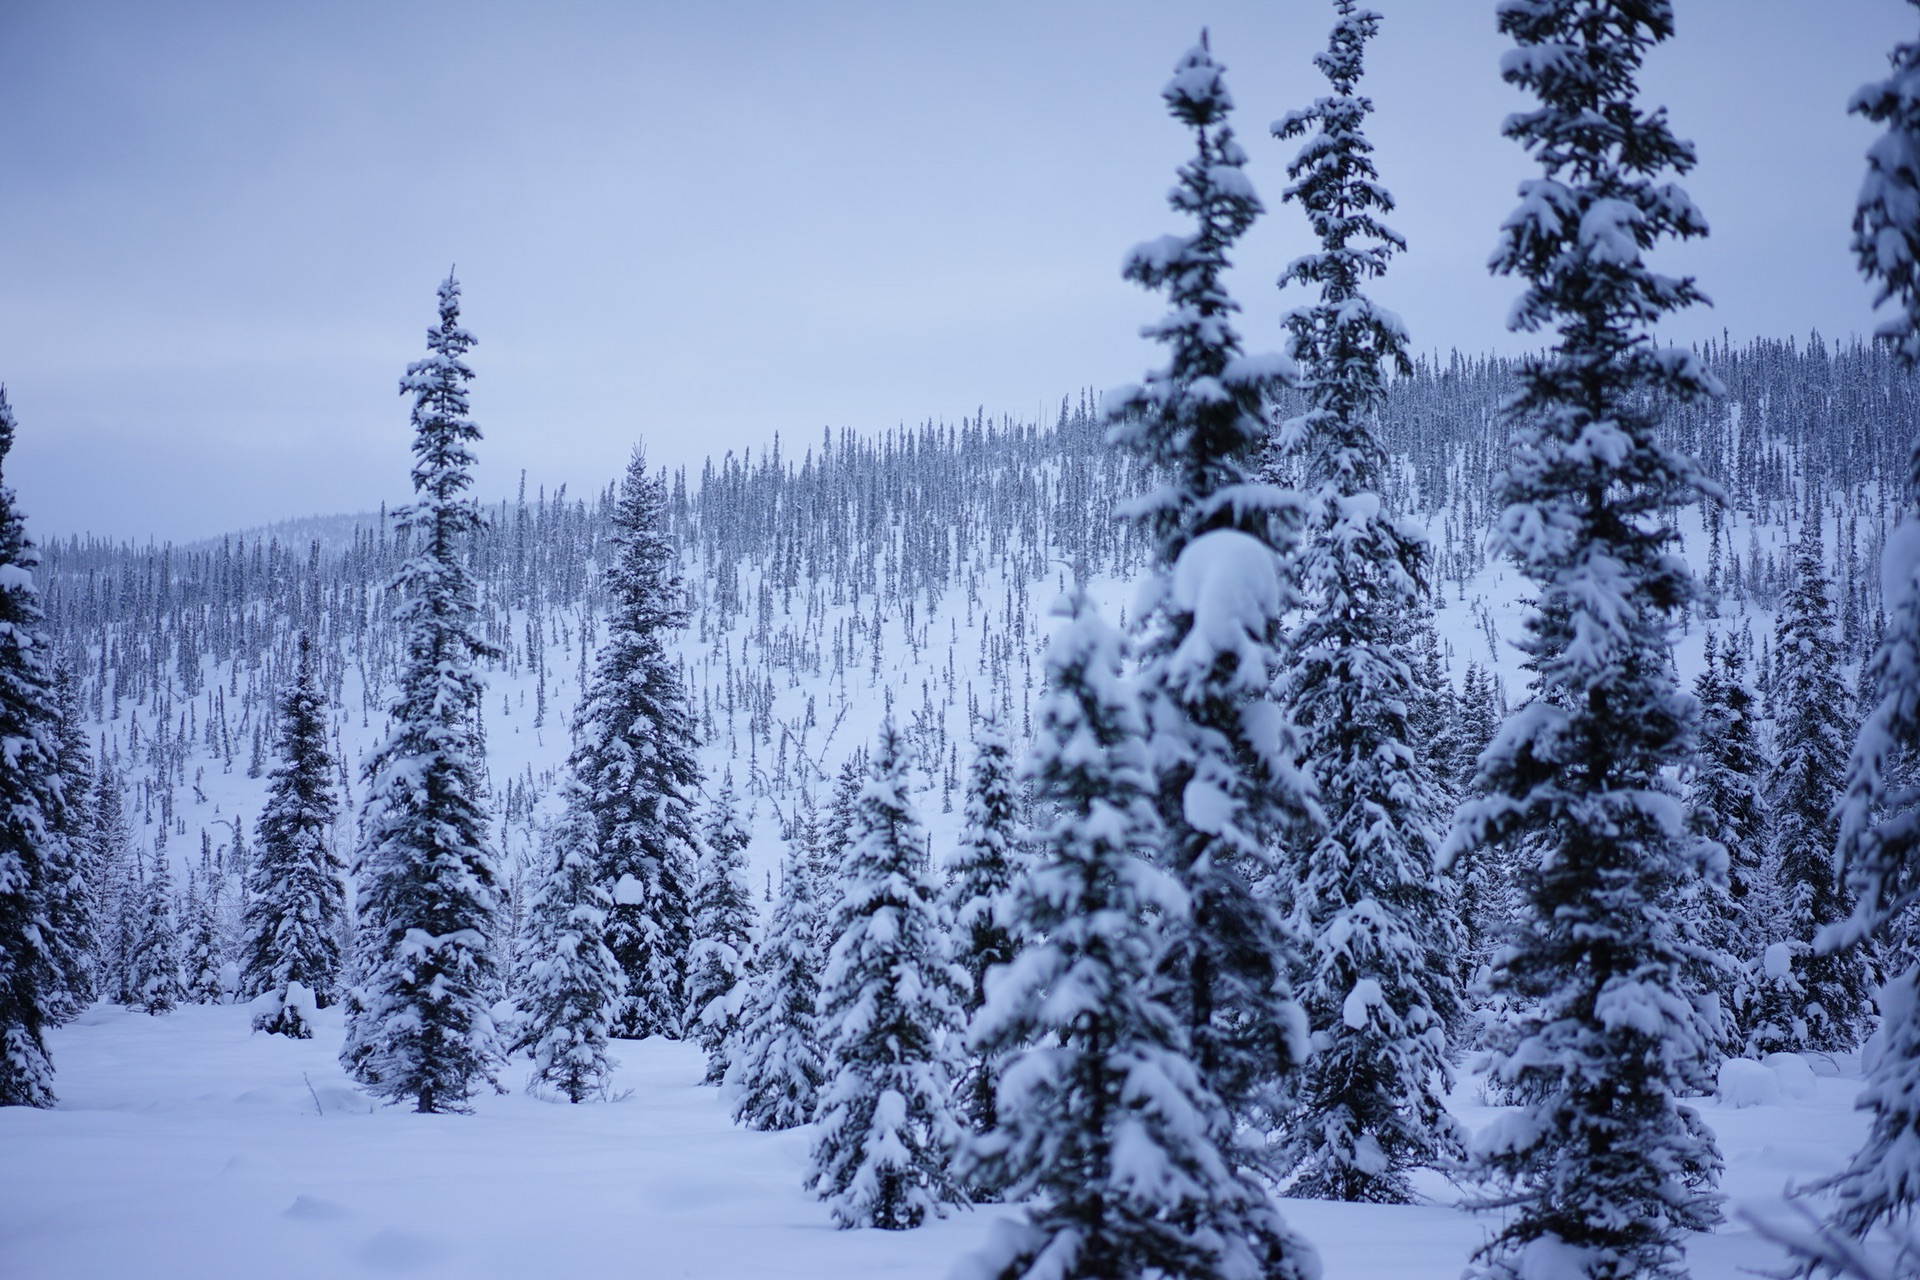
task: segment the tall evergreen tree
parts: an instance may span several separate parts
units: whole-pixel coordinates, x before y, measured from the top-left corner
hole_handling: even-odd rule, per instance
[[[1149,1277],[1309,1279],[1319,1273],[1315,1257],[1286,1228],[1263,1190],[1221,1156],[1232,1139],[1232,1118],[1195,1068],[1177,992],[1156,969],[1167,921],[1187,914],[1189,897],[1154,857],[1160,834],[1139,695],[1122,678],[1122,642],[1077,591],[1062,604],[1066,621],[1049,646],[1047,691],[1026,769],[1053,820],[1039,837],[1037,862],[1015,886],[1010,909],[1014,927],[1032,943],[1017,956],[973,1024],[971,1038],[979,1051],[1011,1057],[999,1091],[999,1127],[978,1144],[986,1179],[1026,1205],[1024,1222],[1004,1223],[958,1274],[974,1280],[1145,1280]]]
[[[688,959],[688,1005],[684,1020],[707,1055],[706,1084],[721,1084],[727,1073],[730,1049],[741,1027],[748,986],[756,914],[746,876],[746,849],[751,838],[741,824],[729,773],[707,819],[705,846],[694,903],[694,938]]]
[[[924,855],[924,841],[908,790],[908,748],[889,718],[880,731],[855,814],[835,922],[836,941],[822,985],[820,1009],[832,1083],[820,1101],[819,1125],[807,1185],[828,1201],[837,1225],[906,1229],[964,1199],[951,1167],[962,1134],[952,1112],[951,1096],[958,1055],[966,974],[951,962],[947,927]]]
[[[545,832],[544,871],[529,910],[526,944],[528,958],[518,1002],[525,1012],[519,1032],[534,1061],[527,1089],[552,1088],[576,1104],[591,1096],[604,1096],[615,1065],[608,1052],[614,1018],[624,991],[625,975],[605,942],[613,901],[600,875],[595,850],[595,822],[587,799],[570,778],[564,789],[562,814]]]
[[[1291,894],[1271,856],[1285,828],[1316,816],[1308,780],[1296,769],[1294,730],[1271,693],[1278,673],[1281,617],[1294,597],[1282,572],[1281,551],[1292,547],[1300,510],[1295,497],[1252,478],[1267,433],[1266,400],[1292,372],[1284,356],[1245,354],[1230,319],[1237,308],[1223,286],[1229,251],[1262,209],[1243,171],[1245,156],[1225,122],[1232,100],[1203,39],[1180,60],[1162,95],[1173,116],[1194,131],[1198,152],[1181,169],[1169,203],[1198,222],[1193,235],[1164,237],[1131,250],[1124,274],[1145,287],[1168,292],[1170,314],[1143,332],[1168,346],[1170,361],[1140,385],[1108,395],[1109,438],[1165,480],[1128,508],[1154,548],[1156,564],[1138,623],[1165,864],[1191,897],[1191,912],[1165,923],[1172,934],[1164,950],[1202,1078],[1241,1123],[1261,1135],[1275,1128],[1286,1107],[1286,1082],[1306,1053],[1305,1017],[1288,984],[1300,950],[1283,914]]]
[[[573,724],[574,747],[569,767],[582,786],[595,820],[601,871],[615,901],[606,941],[627,976],[627,991],[615,1020],[617,1036],[680,1036],[686,1004],[686,957],[693,938],[692,879],[697,836],[690,800],[699,785],[695,724],[669,641],[687,619],[676,553],[669,536],[665,478],[649,474],[643,452],[634,450],[612,514],[611,559],[603,585],[609,604],[605,638]]]
[[[276,993],[282,997],[280,1010],[262,1010],[255,1018],[260,1029],[306,1038],[303,1021],[284,1000],[293,982],[310,994],[316,1007],[327,1008],[335,1002],[341,977],[341,946],[345,929],[345,868],[333,845],[333,825],[340,809],[334,786],[336,767],[327,739],[328,724],[311,641],[304,632],[299,636],[295,674],[280,697],[275,766],[257,828],[257,848],[249,869],[248,900],[243,917],[241,991],[248,996]]]
[[[1745,684],[1743,651],[1736,642],[1721,647],[1714,632],[1705,639],[1704,668],[1693,689],[1701,709],[1699,747],[1684,790],[1689,830],[1725,852],[1725,877],[1703,878],[1696,888],[1699,900],[1694,914],[1712,951],[1732,962],[1715,965],[1705,975],[1721,1002],[1724,1026],[1719,1045],[1723,1052],[1737,1055],[1746,1042],[1747,1010],[1755,991],[1752,974],[1765,949],[1765,904],[1775,901],[1767,886],[1766,821],[1763,782],[1768,767],[1759,738],[1754,694]]]
[[[1888,539],[1881,568],[1886,627],[1866,673],[1876,696],[1854,742],[1839,814],[1838,847],[1854,903],[1849,920],[1815,940],[1824,952],[1855,945],[1869,937],[1909,937],[1920,922],[1920,680],[1920,439],[1916,439],[1910,458],[1904,519]],[[1920,1243],[1911,1230],[1920,1202],[1920,955],[1909,945],[1900,968],[1878,993],[1882,1020],[1877,1051],[1857,1104],[1872,1115],[1868,1137],[1849,1165],[1826,1186],[1835,1200],[1831,1228],[1858,1242],[1874,1228],[1906,1224],[1911,1242],[1906,1265],[1920,1265]],[[1857,91],[1849,110],[1887,128],[1872,147],[1854,222],[1854,249],[1860,269],[1878,288],[1877,304],[1896,299],[1901,310],[1878,330],[1910,370],[1920,359],[1920,120],[1920,40],[1895,46],[1890,75]]]
[[[1817,930],[1846,919],[1852,905],[1833,859],[1838,829],[1833,810],[1846,790],[1845,762],[1852,729],[1824,562],[1821,516],[1816,505],[1795,548],[1792,584],[1781,607],[1775,651],[1782,661],[1776,684],[1775,762],[1765,785],[1771,823],[1772,869],[1786,914],[1774,920],[1770,942],[1791,948],[1796,989],[1790,994],[1795,1006],[1772,1020],[1791,1032],[1784,1041],[1765,1048],[1834,1051],[1853,1048],[1864,1038],[1871,1013],[1872,975],[1865,956],[1858,948],[1816,955],[1812,947]]]
[[[976,727],[960,845],[949,865],[945,899],[957,943],[955,959],[971,979],[961,1006],[970,1021],[986,1002],[987,970],[1010,963],[1020,945],[1007,916],[1020,865],[1016,848],[1018,800],[1010,746],[995,717],[988,715]],[[998,1069],[993,1057],[973,1053],[967,1063],[957,1096],[964,1117],[977,1135],[994,1128]]]
[[[64,662],[54,672],[57,760],[63,803],[53,827],[54,840],[47,842],[46,941],[54,975],[48,1014],[57,1022],[67,1022],[99,998],[98,970],[102,956],[97,896],[98,882],[92,867],[94,776],[88,739],[82,721],[78,683]]]
[[[92,822],[87,854],[88,875],[96,886],[97,919],[100,941],[95,969],[99,995],[124,1005],[132,1002],[126,979],[139,897],[140,880],[135,870],[137,858],[126,820],[120,776],[112,760],[102,756],[95,789]]]
[[[1460,914],[1466,937],[1466,950],[1461,969],[1463,980],[1479,995],[1478,983],[1505,940],[1518,913],[1521,897],[1517,885],[1516,850],[1502,844],[1478,848],[1454,867]],[[1458,805],[1476,793],[1480,758],[1501,725],[1494,684],[1485,669],[1470,661],[1463,676],[1454,773],[1451,780]],[[1481,1022],[1497,1017],[1500,1001],[1483,1008],[1476,1002],[1476,1016]]]
[[[52,1068],[44,1045],[44,1028],[59,1017],[61,972],[51,940],[50,880],[68,862],[68,853],[53,848],[67,822],[61,788],[59,725],[35,571],[40,561],[10,488],[0,478],[0,748],[4,748],[6,768],[0,769],[0,1105],[52,1106]],[[0,465],[11,450],[17,428],[4,388],[0,388]]]
[[[1690,983],[1695,957],[1675,912],[1699,867],[1667,775],[1691,754],[1694,706],[1675,684],[1669,630],[1692,589],[1665,517],[1703,487],[1695,465],[1655,439],[1661,402],[1712,395],[1719,387],[1690,350],[1658,347],[1646,329],[1664,313],[1703,299],[1693,280],[1655,274],[1642,257],[1664,239],[1704,235],[1705,222],[1668,174],[1690,170],[1695,153],[1669,129],[1664,112],[1637,107],[1635,80],[1646,51],[1673,34],[1667,0],[1503,0],[1498,25],[1518,46],[1503,59],[1503,79],[1540,99],[1502,127],[1542,165],[1503,226],[1492,269],[1528,281],[1509,323],[1520,332],[1556,331],[1552,349],[1522,362],[1510,413],[1517,446],[1501,486],[1495,542],[1537,585],[1525,642],[1534,691],[1481,758],[1484,795],[1462,807],[1449,852],[1510,839],[1523,851],[1524,914],[1492,972],[1493,990],[1519,1002],[1492,1053],[1492,1073],[1522,1104],[1478,1138],[1478,1174],[1508,1186],[1487,1202],[1508,1209],[1501,1229],[1478,1254],[1474,1274],[1508,1280],[1543,1274],[1614,1279],[1683,1275],[1683,1234],[1717,1222],[1719,1157],[1710,1133],[1681,1098],[1712,1088],[1708,1049],[1717,1032]]]
[[[1378,30],[1379,16],[1339,0],[1328,49],[1315,57],[1332,93],[1275,123],[1276,137],[1307,139],[1287,171],[1293,182],[1283,197],[1304,207],[1321,249],[1294,260],[1280,281],[1318,289],[1318,300],[1286,317],[1307,411],[1281,427],[1308,494],[1307,524],[1299,571],[1306,612],[1292,639],[1286,698],[1328,819],[1315,841],[1297,846],[1298,920],[1310,948],[1298,987],[1315,1038],[1283,1149],[1295,1196],[1405,1204],[1415,1198],[1406,1170],[1455,1164],[1464,1153],[1463,1134],[1442,1101],[1452,1078],[1445,1027],[1459,1017],[1458,967],[1465,943],[1434,864],[1448,799],[1416,736],[1411,721],[1421,697],[1413,668],[1429,555],[1424,538],[1389,514],[1382,499],[1388,457],[1374,425],[1389,369],[1411,373],[1402,323],[1364,293],[1405,241],[1379,221],[1395,204],[1378,179],[1363,123],[1373,104],[1357,92],[1365,46]]]
[[[818,932],[814,886],[803,847],[790,847],[783,866],[779,897],[758,949],[739,1034],[730,1050],[726,1087],[733,1100],[735,1121],[757,1130],[785,1130],[812,1122],[826,1074],[820,1040],[817,975],[813,967],[813,941]]]
[[[403,601],[395,613],[407,644],[387,734],[368,759],[357,866],[360,982],[349,996],[343,1063],[364,1086],[391,1101],[411,1099],[419,1112],[462,1110],[478,1081],[493,1083],[500,1050],[490,1008],[500,985],[495,943],[500,883],[479,797],[484,763],[475,738],[483,686],[474,664],[492,652],[480,635],[475,584],[465,556],[482,517],[468,490],[479,430],[467,416],[470,369],[461,361],[474,339],[459,323],[459,286],[451,274],[439,288],[439,324],[428,333],[429,357],[409,365],[400,392],[412,395],[414,503],[401,516],[413,550],[393,584]]]

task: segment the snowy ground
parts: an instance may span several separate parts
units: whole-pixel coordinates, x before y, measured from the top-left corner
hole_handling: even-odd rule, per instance
[[[0,1276],[12,1280],[248,1280],[383,1274],[526,1280],[557,1276],[937,1280],[980,1238],[1000,1207],[964,1212],[916,1232],[840,1231],[800,1185],[811,1131],[761,1135],[731,1126],[717,1090],[697,1085],[702,1063],[693,1046],[655,1041],[620,1044],[619,1102],[570,1106],[521,1094],[522,1062],[508,1071],[509,1095],[479,1098],[474,1116],[425,1116],[371,1105],[340,1073],[338,1011],[321,1014],[321,1037],[305,1043],[249,1033],[243,1008],[193,1006],[159,1018],[102,1005],[51,1036],[61,1102],[57,1110],[0,1109]],[[1850,1104],[1858,1086],[1851,1063],[1816,1062],[1811,1095],[1737,1109],[1702,1100],[1728,1165],[1723,1185],[1734,1202],[1762,1202],[1838,1168],[1865,1132]],[[1452,1208],[1456,1193],[1435,1178],[1430,1205],[1404,1208],[1289,1202],[1288,1220],[1321,1250],[1328,1280],[1453,1280],[1492,1222]],[[1737,1280],[1780,1259],[1744,1226],[1731,1225],[1689,1249],[1697,1280]],[[1467,1084],[1456,1099],[1457,1114],[1476,1127],[1492,1116]]]

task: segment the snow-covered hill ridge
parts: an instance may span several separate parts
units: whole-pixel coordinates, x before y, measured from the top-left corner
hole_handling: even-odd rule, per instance
[[[795,454],[786,442],[672,477],[670,514],[687,584],[691,622],[679,646],[714,782],[728,770],[756,803],[755,867],[762,878],[776,863],[775,839],[805,792],[816,794],[891,709],[919,757],[933,842],[950,844],[971,714],[990,702],[1020,737],[1030,725],[1047,606],[1071,579],[1087,581],[1110,616],[1124,621],[1144,549],[1133,526],[1110,518],[1115,502],[1141,487],[1135,463],[1106,445],[1088,395],[1046,427],[978,417],[864,438],[830,433]],[[289,673],[296,634],[312,634],[335,709],[341,759],[356,762],[380,726],[400,649],[382,588],[405,553],[404,535],[342,516],[304,546],[240,537],[179,549],[64,541],[45,548],[46,606],[56,648],[77,675],[100,742],[122,764],[149,847],[163,822],[188,871],[203,847],[216,863],[260,805],[266,707]],[[1915,415],[1912,382],[1873,347],[1829,348],[1817,339],[1706,351],[1728,397],[1672,413],[1665,434],[1725,489],[1725,504],[1683,513],[1678,532],[1703,588],[1677,639],[1682,674],[1692,674],[1707,630],[1745,631],[1762,657],[1787,571],[1786,539],[1819,499],[1845,651],[1855,662],[1868,650],[1879,616],[1877,559],[1894,517]],[[587,499],[543,493],[488,507],[489,527],[471,551],[496,662],[488,672],[486,733],[498,829],[511,874],[519,868],[567,747],[566,726],[599,631],[610,486]],[[1483,550],[1509,442],[1499,406],[1512,387],[1509,362],[1455,356],[1395,382],[1382,427],[1399,460],[1385,498],[1431,536],[1443,665],[1457,685],[1470,663],[1497,674],[1509,702],[1525,691],[1516,639],[1525,613],[1518,575]]]

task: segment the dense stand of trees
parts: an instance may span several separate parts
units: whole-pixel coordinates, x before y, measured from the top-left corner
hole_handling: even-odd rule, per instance
[[[1274,129],[1306,144],[1287,172],[1320,243],[1282,281],[1319,291],[1287,317],[1290,357],[1244,353],[1222,281],[1233,245],[1259,215],[1220,67],[1203,35],[1162,93],[1196,143],[1170,200],[1194,228],[1135,248],[1126,275],[1168,295],[1164,365],[1098,408],[1081,392],[1044,425],[975,415],[862,437],[843,431],[669,475],[634,459],[605,491],[476,504],[458,284],[445,281],[428,358],[413,365],[416,503],[396,514],[306,522],[177,549],[70,539],[37,551],[0,486],[0,809],[0,1104],[53,1102],[45,1032],[102,997],[158,1015],[187,1002],[250,1002],[257,1029],[307,1037],[318,1009],[346,1005],[345,1063],[369,1090],[425,1111],[460,1110],[512,1050],[531,1055],[529,1087],[580,1102],[606,1095],[620,1036],[697,1038],[746,1125],[819,1124],[811,1180],[841,1224],[907,1228],[972,1197],[1022,1200],[1027,1216],[974,1262],[982,1274],[1311,1276],[1317,1264],[1274,1212],[1269,1193],[1405,1202],[1413,1168],[1467,1169],[1510,1214],[1475,1265],[1492,1276],[1679,1274],[1684,1233],[1716,1222],[1718,1153],[1685,1099],[1710,1091],[1717,1055],[1856,1048],[1884,1017],[1866,1101],[1877,1122],[1828,1228],[1789,1236],[1812,1266],[1867,1274],[1848,1243],[1910,1212],[1915,1011],[1913,456],[1913,176],[1900,141],[1920,136],[1915,45],[1856,108],[1887,125],[1856,226],[1863,269],[1908,309],[1877,344],[1792,340],[1661,348],[1645,324],[1701,296],[1639,255],[1705,225],[1668,176],[1691,168],[1692,148],[1633,101],[1640,59],[1673,30],[1667,4],[1506,0],[1507,78],[1540,101],[1504,126],[1539,162],[1494,264],[1524,284],[1515,327],[1552,335],[1536,357],[1423,357],[1363,289],[1402,247],[1362,129],[1361,55],[1380,18],[1336,0],[1325,96]],[[1490,1086],[1519,1109],[1470,1153],[1441,1099],[1465,1042],[1490,1050]],[[1500,635],[1497,554],[1531,581],[1524,636]],[[1138,577],[1149,587],[1110,631],[1088,590]],[[783,846],[778,885],[747,875],[754,819]],[[1700,630],[1705,662],[1689,698],[1672,653]],[[1051,650],[1037,606],[1065,596]],[[1457,876],[1437,877],[1446,817]],[[0,462],[15,428],[0,394]]]

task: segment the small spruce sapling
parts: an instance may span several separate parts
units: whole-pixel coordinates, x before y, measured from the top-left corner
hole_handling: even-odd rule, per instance
[[[694,903],[694,941],[688,952],[688,1005],[684,1022],[707,1055],[706,1084],[721,1084],[727,1075],[729,1050],[740,1030],[750,974],[755,912],[746,878],[746,850],[750,838],[741,823],[729,774],[709,813]]]
[[[789,846],[773,913],[756,955],[739,1032],[729,1052],[730,1062],[725,1087],[732,1100],[734,1121],[758,1130],[785,1130],[812,1122],[826,1074],[820,1042],[817,975],[814,969],[813,941],[817,931],[814,883],[803,846]]]
[[[571,783],[563,797],[562,813],[544,833],[542,875],[530,906],[526,943],[527,960],[518,1002],[522,1012],[519,1037],[533,1059],[527,1090],[552,1089],[574,1103],[605,1095],[615,1064],[609,1053],[612,1025],[626,978],[604,939],[613,902],[600,877],[593,841],[593,817],[584,799]]]

